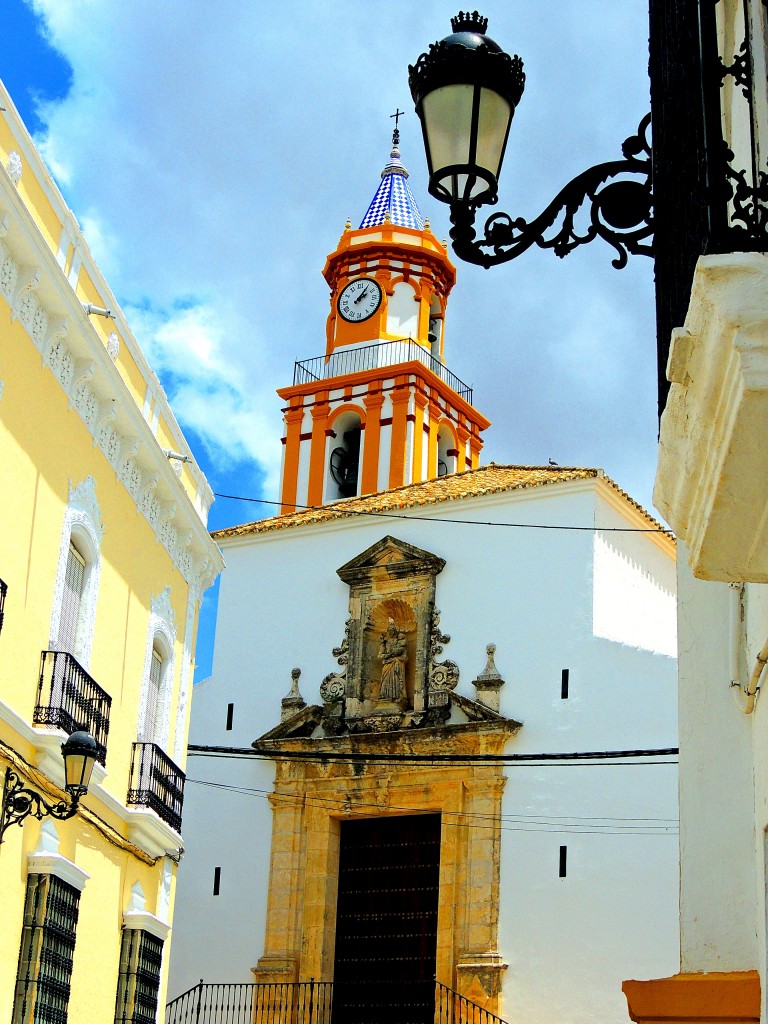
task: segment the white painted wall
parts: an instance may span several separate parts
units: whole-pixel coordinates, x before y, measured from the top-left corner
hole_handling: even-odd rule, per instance
[[[414,338],[418,337],[418,325],[419,301],[411,284],[402,281],[397,283],[387,301],[387,319],[386,330],[387,334]]]
[[[289,692],[291,667],[302,668],[300,688],[306,702],[317,703],[319,682],[336,666],[330,650],[342,640],[349,592],[335,570],[388,533],[447,559],[436,585],[442,629],[453,637],[443,653],[461,667],[460,692],[473,697],[472,679],[484,668],[486,643],[497,643],[496,663],[505,680],[500,711],[525,723],[507,750],[521,752],[596,750],[676,745],[675,663],[667,656],[595,635],[593,582],[595,567],[593,533],[480,525],[484,522],[577,525],[614,522],[615,512],[598,493],[595,480],[421,507],[394,519],[356,519],[268,533],[226,544],[212,681],[195,690],[190,742],[245,746],[279,722],[281,698]],[[626,1009],[620,987],[625,977],[671,975],[677,968],[677,844],[673,825],[666,835],[606,834],[609,819],[676,818],[675,766],[509,767],[503,807],[500,952],[509,964],[504,987],[505,1019],[538,1022],[625,1019]],[[209,981],[247,981],[263,948],[271,818],[266,796],[274,776],[268,762],[190,759],[184,828],[188,853],[179,876],[170,994],[175,997],[202,977]],[[652,621],[667,599],[671,563],[646,536],[633,537],[633,554],[654,583],[633,599]],[[612,601],[633,584],[618,573],[609,588]],[[237,794],[200,785],[202,779],[257,791]],[[558,878],[559,845],[568,845],[568,876]],[[211,896],[214,866],[222,867],[221,896]],[[568,700],[561,699],[561,672],[570,671]],[[233,730],[225,731],[227,703],[235,703]],[[558,832],[525,819],[551,817]],[[440,522],[440,516],[470,520],[474,525]],[[576,828],[585,817],[592,828]]]
[[[734,591],[728,584],[695,579],[689,566],[685,547],[681,542],[678,562],[680,623],[680,737],[681,873],[680,914],[682,970],[694,972],[760,970],[764,984],[766,955],[765,836],[768,819],[768,704],[760,697],[752,715],[745,715],[730,686],[732,673],[732,644],[735,637],[739,681],[744,685],[755,664],[756,656],[768,636],[768,593],[764,585],[751,584],[744,587],[743,622],[732,636],[730,612]]]

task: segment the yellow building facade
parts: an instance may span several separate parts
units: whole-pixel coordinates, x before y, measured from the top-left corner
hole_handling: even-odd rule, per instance
[[[185,752],[198,614],[202,595],[223,566],[205,525],[212,492],[192,457],[166,398],[87,247],[77,223],[40,158],[5,89],[0,89],[0,292],[0,497],[4,526],[0,538],[0,766],[6,799],[16,785],[38,794],[50,805],[65,800],[61,745],[74,730],[85,729],[95,737],[99,753],[89,791],[69,820],[33,813],[16,822],[7,805],[0,854],[3,924],[0,934],[0,1020],[9,1021],[154,1022],[163,1003],[176,867],[180,856]]]

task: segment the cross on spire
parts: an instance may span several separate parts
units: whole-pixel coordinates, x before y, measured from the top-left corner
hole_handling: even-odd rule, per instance
[[[398,106],[395,113],[389,116],[395,119],[395,127],[393,133],[393,147],[399,147],[399,138],[400,134],[398,125],[399,121],[399,117],[405,113],[404,111],[400,111]]]

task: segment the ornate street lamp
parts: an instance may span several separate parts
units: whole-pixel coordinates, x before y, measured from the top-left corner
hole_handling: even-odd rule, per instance
[[[474,224],[478,206],[497,203],[498,180],[514,111],[522,96],[525,80],[522,61],[517,55],[511,57],[486,35],[487,20],[476,11],[451,18],[453,33],[430,47],[409,69],[410,89],[422,127],[429,171],[429,193],[450,205],[453,249],[459,258],[488,268],[515,258],[535,243],[562,257],[581,244],[600,236],[617,250],[614,267],[626,266],[628,253],[652,255],[651,149],[647,137],[651,115],[644,117],[636,134],[622,144],[623,159],[600,164],[576,176],[532,222],[497,212],[486,221],[483,237],[478,239]],[[575,223],[576,213],[589,201],[589,222],[579,230]]]
[[[9,767],[6,771],[2,805],[0,812],[0,844],[7,828],[14,824],[21,824],[30,815],[41,821],[43,817],[51,816],[59,820],[65,820],[75,815],[80,799],[87,792],[93,767],[98,755],[98,743],[88,732],[78,731],[71,734],[61,748],[65,766],[65,789],[71,800],[48,804],[39,793],[24,786],[21,777]]]

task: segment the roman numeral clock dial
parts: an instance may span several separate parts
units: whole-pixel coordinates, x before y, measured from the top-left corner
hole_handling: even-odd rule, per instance
[[[349,282],[343,289],[339,295],[337,303],[338,310],[343,319],[350,322],[357,323],[369,319],[378,309],[382,300],[382,290],[379,284],[374,278],[362,277]]]

